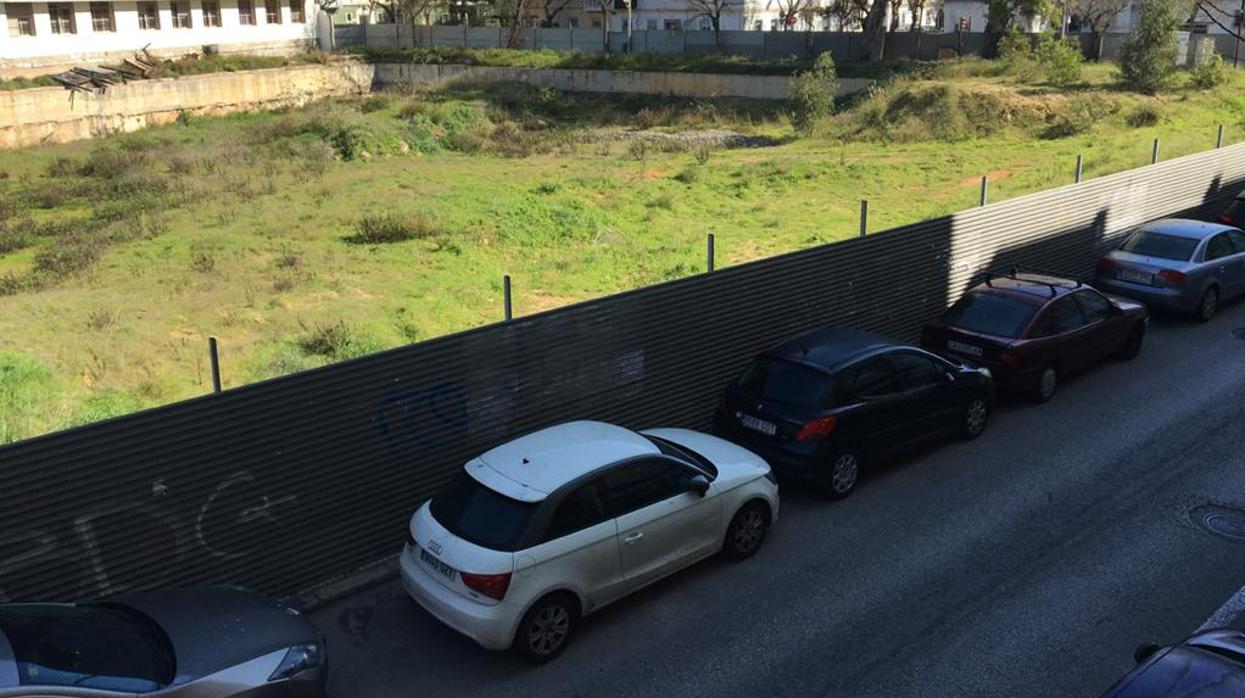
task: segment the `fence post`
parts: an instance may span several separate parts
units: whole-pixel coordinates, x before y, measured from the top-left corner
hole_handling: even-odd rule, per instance
[[[512,303],[511,278],[508,274],[503,276],[503,293],[504,319],[509,322],[512,318]]]
[[[715,269],[715,236],[711,232],[707,237],[707,272],[713,272]]]
[[[1216,149],[1223,148],[1225,128],[1223,124],[1218,125],[1218,133],[1217,138]]]
[[[981,179],[980,192],[980,206],[986,206],[988,203],[988,196],[989,184],[988,175],[983,175]]]
[[[859,234],[861,238],[866,237],[868,220],[869,205],[868,200],[861,200],[860,217],[860,230]]]
[[[1082,183],[1083,173],[1083,154],[1078,154],[1077,156],[1075,172],[1075,183]]]
[[[1152,164],[1157,164],[1159,160],[1160,146],[1160,138],[1155,138],[1153,145],[1152,154]]]
[[[212,382],[213,386],[213,392],[217,393],[221,392],[222,388],[218,350],[218,340],[214,335],[209,338],[209,350]]]

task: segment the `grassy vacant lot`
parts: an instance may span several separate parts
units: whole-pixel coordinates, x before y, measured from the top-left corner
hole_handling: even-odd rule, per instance
[[[1220,122],[1235,141],[1245,127],[1245,78],[1204,93],[1185,87],[1153,99],[1114,89],[1107,68],[1092,68],[1085,83],[1069,89],[1016,83],[988,63],[970,61],[924,71],[847,103],[815,136],[796,139],[781,104],[570,96],[516,85],[467,85],[430,93],[392,94],[329,102],[296,111],[195,120],[110,139],[0,153],[0,443],[203,393],[209,389],[206,336],[220,337],[226,386],[234,386],[498,320],[503,273],[514,277],[518,315],[702,271],[705,233],[717,234],[719,264],[734,264],[855,234],[859,199],[870,198],[874,230],[953,212],[975,204],[979,176],[990,173],[995,200],[1068,182],[1077,153],[1084,153],[1088,178],[1147,163],[1152,139],[1161,136],[1165,158],[1210,148]],[[732,134],[750,137],[749,145],[723,146]]]

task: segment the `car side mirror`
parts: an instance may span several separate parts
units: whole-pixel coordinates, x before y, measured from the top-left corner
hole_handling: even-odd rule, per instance
[[[1140,664],[1144,662],[1156,653],[1160,649],[1160,646],[1152,643],[1146,643],[1137,647],[1134,653],[1134,658],[1137,664]]]
[[[710,486],[710,483],[707,477],[701,474],[697,474],[690,479],[688,485],[689,491],[695,492],[698,496],[703,497],[705,496]]]

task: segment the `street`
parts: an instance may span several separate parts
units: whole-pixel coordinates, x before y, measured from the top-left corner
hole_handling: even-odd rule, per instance
[[[1194,516],[1208,506],[1245,509],[1245,347],[1231,330],[1245,326],[1245,303],[1235,303],[1207,326],[1174,317],[1156,317],[1140,357],[1132,362],[1110,361],[1065,382],[1052,403],[1040,406],[1005,397],[985,435],[976,442],[940,442],[875,470],[848,500],[830,504],[789,485],[782,490],[783,510],[759,555],[738,565],[715,559],[695,566],[585,619],[563,657],[535,668],[507,654],[488,652],[440,624],[405,596],[395,579],[318,610],[312,617],[329,638],[332,695],[342,698],[407,695],[605,695],[978,696],[1097,696],[1132,666],[1132,651],[1140,642],[1174,642],[1196,630],[1245,584],[1245,547],[1200,527]]]

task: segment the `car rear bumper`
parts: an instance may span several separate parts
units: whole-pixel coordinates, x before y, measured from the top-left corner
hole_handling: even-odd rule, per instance
[[[1188,297],[1195,295],[1184,289],[1160,288],[1121,280],[1098,275],[1094,285],[1100,290],[1141,301],[1150,306],[1180,312],[1190,312],[1196,309],[1200,301],[1200,297]]]
[[[487,649],[504,650],[511,646],[515,628],[519,620],[514,609],[505,603],[492,606],[479,604],[452,591],[433,578],[415,559],[412,549],[408,544],[399,556],[400,574],[403,586],[409,596],[429,613],[447,626],[470,638]]]
[[[730,420],[717,413],[714,419],[714,434],[737,444],[756,454],[766,461],[777,475],[804,480],[815,480],[820,465],[824,459],[823,449],[812,446],[799,451],[791,450],[772,442],[762,435],[750,432],[739,427]]]

